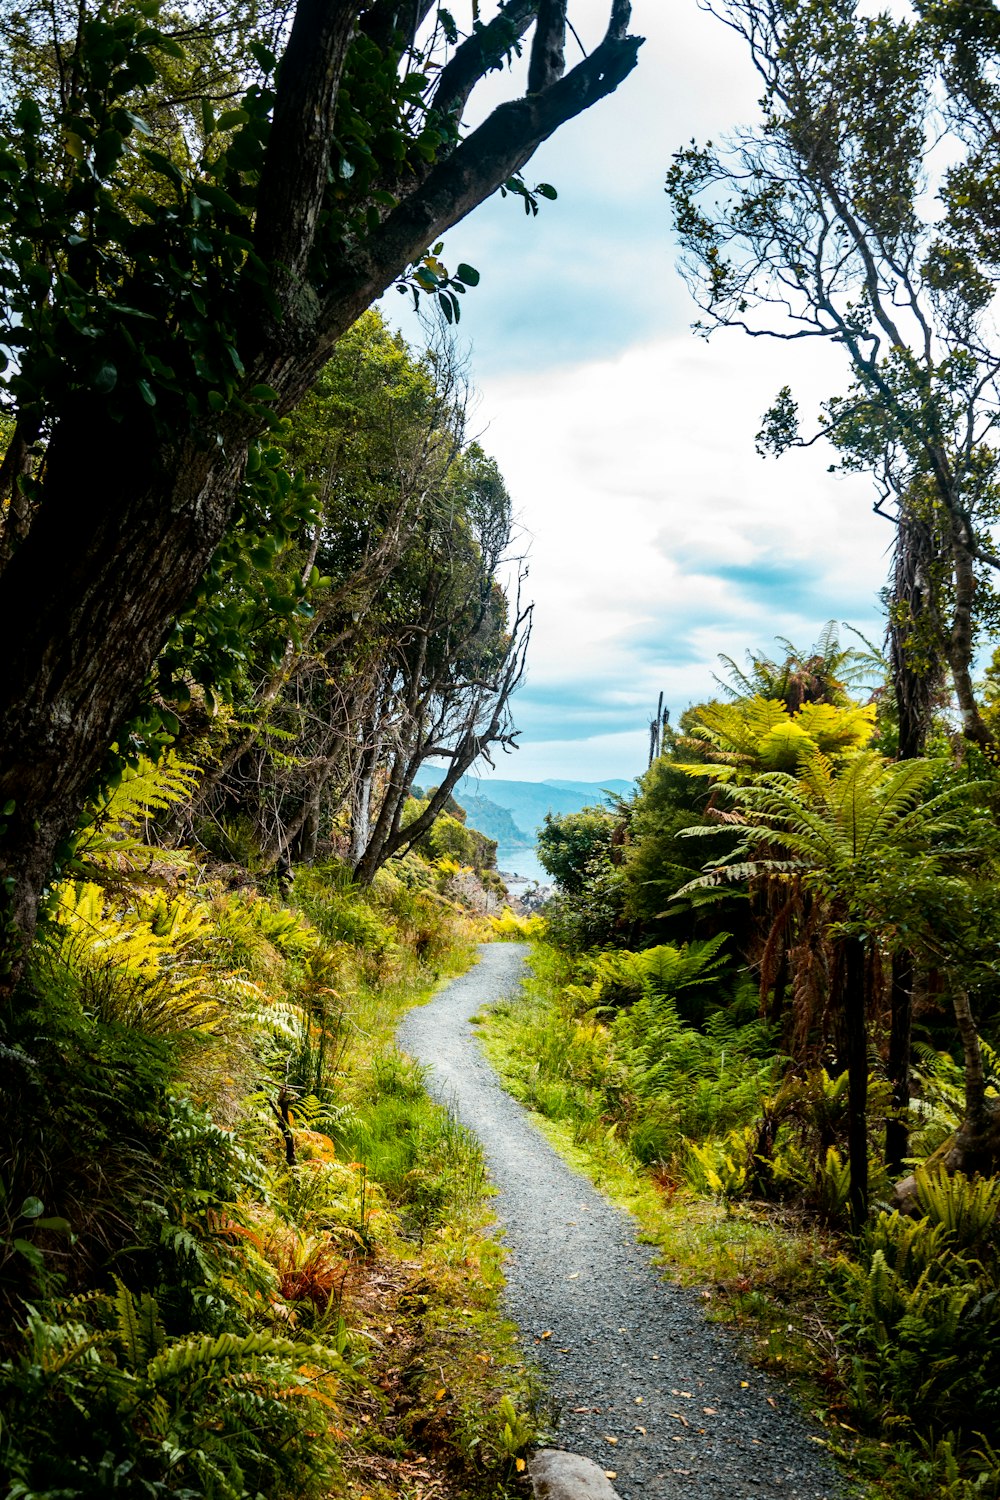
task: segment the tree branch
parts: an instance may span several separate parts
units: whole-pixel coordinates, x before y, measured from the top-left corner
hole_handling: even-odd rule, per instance
[[[444,160],[437,163],[420,186],[386,218],[361,251],[330,278],[337,289],[328,299],[323,309],[321,358],[326,356],[333,341],[356,316],[386,289],[402,267],[417,259],[435,239],[465,216],[523,166],[537,147],[563,124],[614,91],[635,66],[643,38],[620,33],[630,11],[626,0],[615,0],[608,32],[592,54],[539,94],[502,104]]]
[[[516,41],[526,32],[539,8],[539,0],[504,0],[496,16],[485,26],[475,31],[461,43],[450,60],[441,71],[432,100],[432,108],[443,115],[460,116],[474,87]]]
[[[327,186],[330,149],[339,85],[358,10],[355,0],[299,0],[288,44],[280,65],[272,126],[260,184],[255,237],[256,252],[272,267],[272,285],[283,315],[295,324],[300,322],[306,271]]]
[[[567,0],[539,0],[537,22],[530,55],[527,89],[528,95],[539,93],[563,76],[565,69],[565,43]]]

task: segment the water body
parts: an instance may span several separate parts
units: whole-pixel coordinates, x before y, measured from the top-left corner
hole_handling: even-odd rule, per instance
[[[521,882],[547,885],[552,883],[552,878],[542,867],[535,848],[512,847],[499,844],[497,852],[497,868],[502,874],[516,876]]]

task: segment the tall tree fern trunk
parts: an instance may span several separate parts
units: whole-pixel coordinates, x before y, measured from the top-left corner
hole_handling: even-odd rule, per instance
[[[901,1173],[908,1150],[909,1132],[907,1118],[910,1101],[909,1073],[910,1069],[914,967],[912,954],[905,950],[892,955],[890,1002],[890,1032],[887,1063],[887,1069],[891,1092],[892,1113],[886,1122],[885,1141],[885,1160],[888,1170],[893,1173]]]
[[[867,1116],[868,1070],[866,1014],[867,985],[866,980],[867,963],[864,943],[859,937],[851,936],[843,941],[843,999],[848,1080],[848,1150],[850,1169],[850,1210],[852,1226],[857,1230],[865,1223],[868,1210],[868,1161]]]

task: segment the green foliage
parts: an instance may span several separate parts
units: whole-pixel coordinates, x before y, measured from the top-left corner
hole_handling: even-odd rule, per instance
[[[709,777],[720,782],[743,779],[761,771],[789,771],[816,755],[832,756],[862,749],[872,737],[875,718],[875,705],[840,706],[824,702],[804,704],[791,713],[783,701],[755,696],[727,703],[713,702],[697,706],[685,714],[685,726],[692,741],[704,755],[706,763],[687,764],[682,767],[689,775]]]
[[[74,996],[83,1009],[103,1021],[133,1026],[151,1035],[211,1027],[219,1018],[218,982],[203,961],[200,945],[207,935],[208,915],[205,906],[179,891],[174,897],[159,894],[144,898],[137,892],[131,904],[109,898],[104,889],[91,883],[63,884],[56,891],[51,924],[42,940],[35,971],[43,984]]]
[[[700,999],[700,992],[720,982],[725,936],[681,949],[665,946],[638,953],[601,953],[581,966],[586,983],[560,981],[555,996],[545,974],[559,965],[553,949],[536,948],[533,964],[543,977],[529,985],[526,999],[494,1008],[491,1026],[512,1043],[504,1068],[519,1098],[553,1119],[569,1121],[580,1139],[594,1140],[608,1130],[641,1162],[675,1162],[687,1156],[689,1140],[749,1125],[775,1075],[775,1061],[768,1056],[769,1033],[759,1021],[740,1022],[741,998],[730,1013]],[[692,1024],[687,1015],[697,1015],[702,1024]]]
[[[669,752],[657,757],[638,783],[640,789],[629,814],[629,840],[625,853],[624,878],[627,912],[641,924],[644,932],[689,937],[693,935],[690,913],[672,917],[665,910],[677,891],[697,876],[700,863],[717,850],[720,856],[727,844],[724,833],[712,848],[693,845],[682,838],[684,828],[704,822],[705,791],[677,765],[673,740],[669,741]]]
[[[950,1175],[924,1168],[916,1172],[916,1191],[920,1206],[930,1223],[941,1227],[955,1246],[965,1249],[981,1244],[990,1233],[1000,1210],[1000,1180],[979,1178],[969,1179],[961,1171]]]
[[[946,1223],[882,1213],[869,1228],[859,1262],[840,1260],[832,1272],[832,1288],[844,1319],[844,1332],[849,1341],[850,1383],[856,1420],[868,1423],[883,1421],[900,1430],[949,1432],[967,1442],[988,1429],[1000,1377],[1000,1310],[997,1306],[995,1248],[984,1259],[972,1257]]]
[[[54,1492],[80,1498],[112,1492],[149,1496],[194,1493],[232,1500],[266,1491],[276,1496],[322,1495],[334,1466],[331,1443],[317,1434],[340,1385],[353,1379],[343,1339],[338,1347],[315,1345],[259,1332],[169,1338],[155,1299],[146,1293],[135,1297],[119,1280],[115,1296],[91,1299],[58,1322],[29,1311],[22,1349],[0,1365],[0,1384],[4,1398],[4,1424],[0,1437],[0,1463],[11,1484],[11,1497]]]
[[[189,800],[201,774],[196,766],[183,760],[172,750],[165,750],[156,762],[141,754],[134,764],[124,764],[116,784],[108,789],[97,803],[87,809],[75,845],[73,866],[89,874],[95,871],[125,871],[134,876],[142,865],[150,868],[158,862],[176,864],[183,861],[177,850],[165,850],[149,839],[150,825],[157,815]]]
[[[506,908],[499,916],[490,919],[490,926],[495,938],[504,941],[527,942],[543,937],[546,929],[545,919],[539,916],[520,917]]]
[[[480,874],[495,867],[497,842],[469,827],[462,821],[447,813],[437,817],[427,832],[417,841],[416,849],[432,860],[438,861],[447,858]],[[416,803],[407,822],[420,814],[428,804]]]
[[[577,813],[561,815],[547,814],[537,837],[537,848],[540,862],[564,892],[572,896],[581,894],[592,872],[592,865],[602,862],[609,854],[618,820],[613,812],[603,807],[590,807]]]
[[[232,1500],[265,1493],[278,1499],[330,1493],[360,1376],[340,1321],[345,1262],[388,1247],[399,1224],[417,1240],[481,1215],[483,1163],[473,1140],[427,1099],[418,1075],[391,1061],[370,1108],[346,1096],[345,1078],[368,1062],[370,1037],[430,978],[430,964],[454,963],[466,936],[461,916],[444,903],[425,905],[434,873],[414,856],[363,896],[338,868],[301,876],[303,903],[328,927],[328,938],[301,911],[211,883],[151,884],[122,866],[107,885],[62,883],[16,1004],[4,1012],[0,1042],[7,1104],[0,1133],[0,1466],[13,1494],[197,1494]],[[150,807],[149,786],[125,794],[136,810]],[[385,1175],[384,1186],[360,1161],[367,1154]],[[385,949],[374,963],[373,939]]]

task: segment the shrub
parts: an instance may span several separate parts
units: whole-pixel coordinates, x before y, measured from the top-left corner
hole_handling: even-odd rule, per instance
[[[500,915],[489,919],[491,930],[495,937],[503,941],[515,941],[520,942],[541,939],[545,933],[545,919],[536,915],[527,917],[517,915],[506,907]]]

